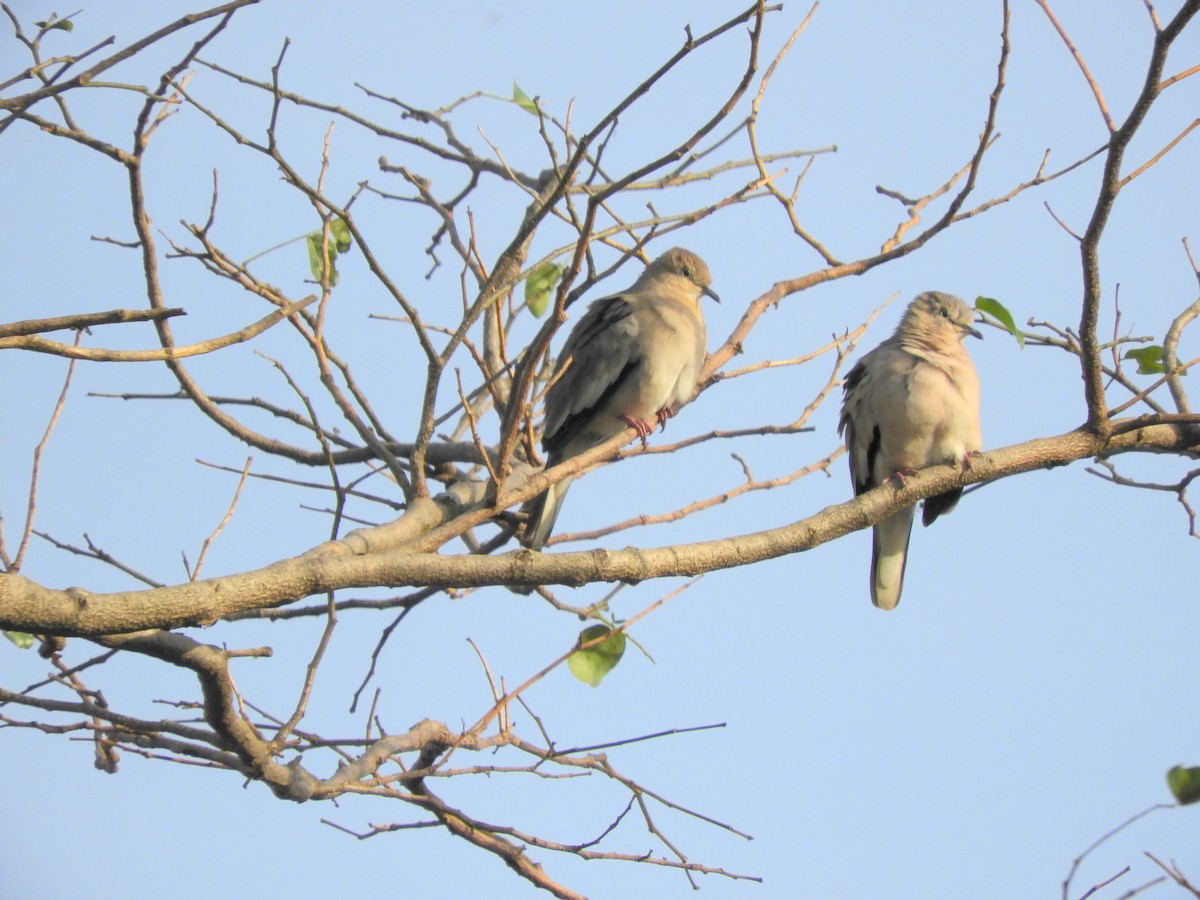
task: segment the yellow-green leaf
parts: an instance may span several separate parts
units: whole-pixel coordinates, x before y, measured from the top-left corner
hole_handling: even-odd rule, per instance
[[[993,298],[980,296],[976,298],[975,308],[994,318],[1007,330],[1013,335],[1023,350],[1025,346],[1025,338],[1023,332],[1016,326],[1013,316],[1005,306]]]
[[[325,269],[321,257],[321,250],[324,243],[328,252],[329,286],[337,286],[339,274],[336,268],[336,260],[339,254],[346,252],[352,247],[352,241],[348,224],[340,217],[334,217],[330,223],[328,244],[324,242],[323,229],[305,235],[308,251],[310,270],[315,281],[322,282]]]
[[[536,116],[539,111],[536,101],[531,98],[514,82],[512,99],[519,107]]]
[[[528,275],[525,284],[525,298],[528,308],[534,316],[539,317],[545,312],[552,291],[563,271],[563,267],[551,261],[539,267]]]
[[[334,241],[339,252],[344,253],[350,250],[352,243],[352,238],[348,223],[338,215],[330,222],[330,231],[331,239]]]
[[[607,625],[600,624],[588,627],[581,632],[578,641],[578,647],[608,635],[608,637],[589,647],[574,651],[568,659],[568,668],[575,677],[593,687],[597,687],[603,679],[617,664],[625,651],[626,639],[623,632],[614,631]]]
[[[52,13],[51,18],[47,21],[40,21],[33,23],[39,28],[45,30],[51,30],[53,29],[62,30],[69,33],[73,30],[73,22],[69,19],[58,19],[56,15]]]
[[[1200,767],[1185,767],[1176,765],[1167,774],[1167,782],[1172,793],[1180,804],[1186,805],[1200,801]]]
[[[20,632],[3,630],[4,636],[22,650],[26,650],[33,646],[34,640],[33,635]]]
[[[1153,374],[1161,374],[1165,372],[1164,359],[1164,348],[1158,344],[1130,350],[1125,353],[1123,358],[1137,362],[1137,373],[1146,375]]]

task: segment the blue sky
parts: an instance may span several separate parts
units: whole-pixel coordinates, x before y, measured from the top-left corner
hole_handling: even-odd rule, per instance
[[[705,897],[905,898],[1058,896],[1072,859],[1114,825],[1168,796],[1163,774],[1174,763],[1200,763],[1200,726],[1191,708],[1198,545],[1172,495],[1114,488],[1077,465],[993,482],[913,540],[903,603],[890,615],[871,608],[866,587],[871,538],[863,532],[795,557],[709,575],[640,623],[633,633],[655,660],[632,651],[598,690],[557,671],[526,697],[560,743],[579,746],[668,729],[724,722],[723,728],[613,750],[614,765],[648,787],[754,837],[753,842],[663,811],[655,819],[691,859],[765,879],[762,886],[706,876]],[[412,818],[407,808],[349,796],[335,806],[285,804],[230,775],[125,756],[118,776],[94,772],[88,743],[11,728],[0,732],[9,777],[0,829],[0,894],[19,900],[47,895],[47,881],[99,898],[168,894],[180,898],[275,891],[302,898],[399,889],[417,895],[528,897],[537,893],[491,857],[436,829],[357,841],[320,823],[323,817],[352,829]],[[450,4],[416,10],[385,4],[268,3],[242,12],[204,57],[264,79],[288,35],[288,88],[395,123],[394,109],[366,99],[353,83],[430,108],[477,90],[508,96],[514,82],[583,132],[678,47],[686,23],[698,34],[733,15],[739,3]],[[876,185],[919,196],[966,162],[982,127],[998,55],[999,4],[940,1],[920,5],[824,3],[775,76],[761,111],[760,139],[767,151],[838,146],[816,157],[798,196],[803,224],[844,259],[873,253],[903,213]],[[248,451],[183,404],[106,401],[86,393],[174,389],[162,367],[82,364],[45,460],[37,527],[67,542],[89,537],[114,555],[163,581],[177,581],[229,504],[236,477],[196,464],[198,458],[241,469]],[[897,263],[793,296],[766,315],[733,365],[801,355],[895,296],[858,352],[889,334],[907,300],[925,288],[1000,298],[1017,316],[1076,326],[1081,289],[1077,244],[1047,212],[1082,230],[1101,174],[1096,162],[957,227]],[[0,136],[8,198],[0,229],[10,279],[0,305],[3,321],[145,304],[135,255],[88,238],[130,236],[125,176],[116,166],[20,125]],[[491,703],[470,637],[512,687],[569,647],[580,623],[539,601],[492,589],[423,604],[399,628],[379,660],[380,717],[395,732],[424,717],[473,722]],[[275,170],[186,109],[164,125],[147,160],[152,217],[167,237],[186,239],[180,223],[207,217],[214,167],[222,185],[216,237],[239,259],[315,227],[311,207],[280,183]],[[1198,151],[1194,134],[1121,195],[1101,249],[1106,336],[1119,284],[1122,331],[1158,338],[1197,288],[1180,239],[1197,239]],[[982,201],[1032,177],[1048,147],[1053,170],[1099,147],[1107,137],[1088,86],[1036,3],[1014,2],[1009,83],[976,196]],[[576,482],[558,525],[563,533],[682,505],[740,484],[736,451],[759,478],[782,477],[837,447],[835,393],[813,418],[813,433],[716,443],[608,467]],[[992,331],[970,347],[981,374],[985,449],[1074,429],[1085,413],[1076,361]],[[762,200],[694,225],[676,240],[707,259],[723,305],[707,307],[710,349],[722,342],[748,303],[776,282],[820,267],[773,202]],[[400,325],[367,318],[396,312],[353,254],[346,258],[332,330],[379,412],[398,434],[411,433],[423,369]],[[662,151],[709,116],[739,75],[745,39],[733,36],[692,59],[623,119],[605,160],[618,173]],[[440,785],[448,803],[570,843],[595,836],[625,802],[593,779],[563,784],[518,776]],[[207,561],[207,575],[239,571],[300,553],[326,537],[325,496],[254,481]],[[63,382],[63,361],[0,353],[0,383],[8,385],[0,444],[0,504],[10,542],[23,517],[31,454]],[[843,460],[830,472],[737,499],[671,526],[618,533],[607,544],[657,546],[789,524],[851,495]],[[681,412],[661,439],[795,419],[830,374],[826,359],[719,384]],[[1120,121],[1139,88],[1152,34],[1139,1],[1055,5]],[[1093,853],[1076,876],[1072,898],[1130,865],[1131,873],[1095,896],[1110,899],[1158,875],[1145,850],[1200,880],[1200,810],[1160,809]],[[193,629],[198,640],[275,648],[272,660],[240,661],[234,671],[244,694],[286,715],[321,629],[308,621]],[[452,265],[426,282],[429,215],[370,198],[356,210],[415,302],[450,319],[460,301]],[[361,733],[363,716],[345,712],[388,615],[357,614],[341,620],[305,726],[327,734]],[[264,313],[183,260],[163,264],[168,303],[189,309],[175,331],[183,342],[231,330]],[[209,392],[292,397],[256,349],[304,365],[292,335],[281,330],[190,366]],[[333,130],[329,194],[346,197],[361,179],[402,191],[374,162],[382,154],[452,185],[456,176],[342,121]],[[562,882],[592,897],[691,894],[677,872],[538,856]],[[488,139],[526,171],[546,165],[531,116],[485,98],[454,114],[460,135],[483,153]],[[173,1],[86,7],[54,53],[116,35],[118,47],[191,9]],[[148,717],[167,714],[154,700],[195,696],[190,678],[132,658],[96,681],[115,708]],[[23,573],[51,587],[129,588],[121,573],[62,554],[35,538]],[[1132,146],[1127,168],[1151,156],[1194,118],[1200,87],[1187,81],[1169,90]],[[265,98],[198,68],[189,89],[249,134],[262,136]],[[505,246],[525,200],[491,183],[471,203],[485,260]],[[72,98],[81,126],[126,145],[136,100],[97,92]],[[329,117],[283,108],[285,152],[315,178]],[[307,267],[299,244],[262,261],[261,276],[301,295]],[[187,37],[110,73],[111,80],[149,84],[194,38]],[[0,684],[17,689],[45,677],[45,661],[2,644]],[[630,617],[682,582],[673,579],[625,588],[613,609]],[[1124,474],[1170,482],[1187,471],[1179,459],[1121,459]],[[768,20],[765,63],[809,10],[790,3]],[[152,347],[149,329],[98,329],[95,345]],[[657,842],[631,821],[617,831],[615,849],[642,853]],[[1197,64],[1197,29],[1175,47],[1168,74]],[[573,604],[596,602],[608,586],[560,591]],[[24,1],[15,10],[27,25],[54,7]],[[288,467],[255,452],[255,472],[288,474]],[[27,64],[8,40],[4,72]],[[562,241],[562,232],[538,238],[535,255]],[[1194,333],[1181,345],[1181,360],[1198,355]],[[618,290],[635,277],[628,266],[607,286]],[[93,652],[75,641],[72,662]]]

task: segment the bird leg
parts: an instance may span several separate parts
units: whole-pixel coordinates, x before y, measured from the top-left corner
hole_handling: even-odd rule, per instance
[[[634,429],[641,441],[643,448],[648,447],[648,436],[653,429],[655,423],[628,415],[622,415],[617,417],[618,419]]]
[[[907,469],[900,469],[892,473],[885,481],[885,483],[890,483],[895,490],[899,490],[906,485],[907,476],[911,476],[916,474],[916,469],[909,468]]]
[[[656,414],[656,418],[661,430],[665,430],[665,426],[668,420],[675,415],[675,411],[669,407],[663,407],[658,410]]]

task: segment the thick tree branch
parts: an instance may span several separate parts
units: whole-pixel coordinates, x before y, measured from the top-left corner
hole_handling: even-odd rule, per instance
[[[1124,123],[1114,132],[1106,155],[1101,184],[1094,209],[1081,242],[1080,250],[1083,274],[1083,301],[1079,332],[1088,425],[1099,432],[1107,428],[1108,407],[1104,392],[1104,382],[1098,335],[1099,312],[1102,293],[1099,253],[1100,242],[1122,184],[1121,167],[1127,149],[1159,94],[1162,74],[1171,45],[1200,9],[1200,0],[1187,0],[1167,26],[1157,33],[1141,91]]]
[[[80,588],[51,590],[19,575],[0,575],[0,628],[59,635],[102,635],[149,627],[172,628],[209,624],[224,616],[249,609],[280,606],[311,595],[339,589],[384,586],[474,587],[492,584],[526,585],[555,584],[579,585],[599,581],[639,582],[651,578],[688,575],[749,564],[814,548],[856,530],[871,526],[902,508],[954,486],[977,483],[1090,458],[1132,452],[1200,454],[1200,418],[1175,416],[1168,425],[1144,419],[1114,423],[1113,436],[1106,442],[1086,428],[985,453],[962,473],[950,466],[936,466],[908,479],[899,491],[887,485],[786,526],[757,533],[699,543],[650,549],[596,550],[557,554],[518,551],[495,556],[447,556],[403,550],[368,551],[374,533],[356,533],[297,557],[245,573],[158,589],[96,595]],[[406,529],[405,519],[376,530]],[[397,545],[391,540],[376,540],[376,545]]]

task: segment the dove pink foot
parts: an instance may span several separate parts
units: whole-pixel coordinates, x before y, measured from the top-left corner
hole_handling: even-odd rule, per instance
[[[648,436],[654,428],[655,423],[628,415],[621,415],[618,418],[627,425],[633,428],[636,432],[644,448],[648,446]]]

